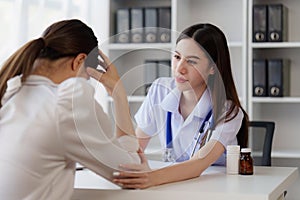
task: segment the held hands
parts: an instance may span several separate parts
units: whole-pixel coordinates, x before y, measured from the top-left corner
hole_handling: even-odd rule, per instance
[[[113,175],[115,177],[113,181],[117,184],[123,188],[130,189],[142,189],[150,187],[154,185],[152,179],[152,175],[151,177],[152,172],[148,164],[147,158],[144,154],[141,149],[138,152],[138,153],[141,159],[141,164],[124,164],[120,165],[120,169],[125,171],[114,172]]]

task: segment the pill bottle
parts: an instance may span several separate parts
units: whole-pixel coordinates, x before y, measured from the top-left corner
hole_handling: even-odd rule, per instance
[[[251,148],[242,148],[241,150],[241,154],[239,162],[239,174],[244,175],[252,175],[253,173],[253,160],[251,156]]]
[[[239,172],[239,168],[240,150],[240,146],[238,145],[228,145],[226,148],[227,153],[226,154],[226,170],[227,174],[238,174]]]

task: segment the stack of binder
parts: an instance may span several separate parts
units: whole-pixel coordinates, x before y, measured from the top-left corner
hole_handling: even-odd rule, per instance
[[[156,79],[159,77],[170,77],[171,75],[171,61],[169,60],[146,60],[145,63],[144,67],[145,71],[144,69],[145,91],[145,96],[148,92],[148,90],[151,85],[155,79]]]
[[[287,40],[287,24],[288,26],[287,20],[288,22],[287,15],[287,8],[282,4],[269,4],[267,5],[261,4],[257,5],[253,5],[253,42],[282,42]]]
[[[147,7],[145,8],[121,8],[116,11],[116,37],[115,42],[120,43],[166,43],[171,41],[171,7]]]
[[[290,88],[290,67],[289,60],[283,59],[253,59],[253,96],[260,97],[278,97],[289,96]]]

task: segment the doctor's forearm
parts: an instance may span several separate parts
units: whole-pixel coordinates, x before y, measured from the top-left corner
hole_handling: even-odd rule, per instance
[[[189,160],[181,163],[175,164],[169,167],[160,169],[156,171],[151,172],[152,174],[155,185],[185,180],[197,177],[201,175],[203,171],[204,171],[212,164],[222,155],[225,150],[224,146],[220,142],[213,140],[211,140],[202,148],[196,153],[196,155]]]
[[[209,166],[200,160],[198,159],[196,160],[190,160],[185,162],[172,165],[172,166],[153,171],[151,173],[153,174],[151,174],[153,181],[153,186],[158,185],[174,182],[181,181],[198,177],[202,174],[202,172]]]

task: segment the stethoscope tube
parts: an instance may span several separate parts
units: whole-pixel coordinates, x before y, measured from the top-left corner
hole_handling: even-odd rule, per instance
[[[172,113],[168,111],[167,113],[166,128],[166,148],[164,152],[163,159],[165,161],[173,162],[174,160],[173,155],[172,157],[173,152],[172,135],[171,119]],[[192,152],[191,156],[193,156],[201,139],[201,135],[203,134],[206,123],[209,123],[209,119],[211,118],[212,114],[212,109],[211,109],[206,116],[199,129],[195,145]],[[210,125],[210,129],[213,127],[213,119],[212,122]],[[210,137],[209,135],[208,139],[208,141]],[[207,131],[211,131],[212,130],[207,130]]]

